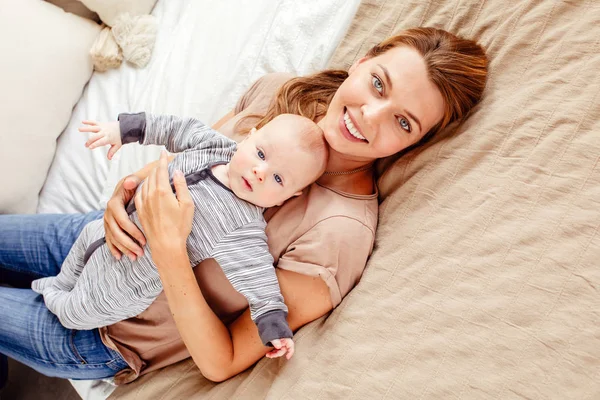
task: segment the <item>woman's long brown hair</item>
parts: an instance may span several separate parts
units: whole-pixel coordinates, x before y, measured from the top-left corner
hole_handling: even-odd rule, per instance
[[[399,46],[406,46],[417,50],[424,59],[429,77],[439,90],[444,100],[445,107],[443,119],[436,125],[417,143],[405,151],[426,143],[438,132],[453,122],[463,120],[480,100],[486,83],[488,62],[484,49],[474,41],[461,38],[441,29],[423,27],[406,30],[395,36],[389,38],[375,46],[367,53],[366,57],[375,57]],[[331,99],[341,84],[349,76],[345,70],[326,70],[312,75],[290,79],[279,90],[264,116],[251,115],[244,118],[260,118],[256,126],[260,128],[279,114],[286,113],[298,114],[316,120],[325,115]]]

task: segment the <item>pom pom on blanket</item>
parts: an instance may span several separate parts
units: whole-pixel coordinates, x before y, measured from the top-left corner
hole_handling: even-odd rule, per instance
[[[99,34],[90,51],[91,56],[93,61],[95,70],[103,72],[108,69],[120,66],[123,56],[122,52],[114,37],[110,27],[105,26]]]
[[[124,58],[128,61],[139,67],[145,67],[150,60],[156,38],[157,26],[155,17],[151,15],[132,16],[128,13],[124,13],[118,17],[112,28],[112,33],[117,44],[121,47]]]

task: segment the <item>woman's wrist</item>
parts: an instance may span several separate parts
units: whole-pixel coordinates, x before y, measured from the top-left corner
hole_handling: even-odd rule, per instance
[[[175,267],[183,264],[184,259],[186,266],[189,266],[189,261],[187,251],[186,242],[181,240],[163,240],[159,243],[153,243],[149,241],[149,244],[153,260],[157,266],[171,266]]]

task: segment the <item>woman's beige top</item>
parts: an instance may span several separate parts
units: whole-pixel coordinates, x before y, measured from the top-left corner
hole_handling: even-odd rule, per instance
[[[276,262],[276,267],[311,276],[317,276],[324,280],[329,289],[333,306],[338,306],[342,299],[356,284],[360,278],[372,249],[376,230],[378,208],[377,195],[353,195],[330,189],[315,183],[305,189],[303,195],[293,198],[280,207],[272,208],[266,211],[268,246]],[[164,291],[147,310],[138,316],[100,329],[101,338],[106,345],[120,352],[131,368],[119,372],[115,378],[117,384],[129,383],[140,375],[174,363],[190,356],[180,336],[170,312]],[[203,262],[194,269],[198,283],[207,302],[225,323],[231,322],[248,307],[245,297],[235,291],[216,262],[212,259]],[[235,117],[218,130],[224,134],[237,140],[241,137],[236,133],[236,124],[244,115],[263,114],[278,89],[292,75],[284,74],[269,74],[257,81],[242,97],[235,108]]]

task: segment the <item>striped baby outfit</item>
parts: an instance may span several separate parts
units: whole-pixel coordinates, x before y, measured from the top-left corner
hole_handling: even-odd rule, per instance
[[[236,149],[236,143],[195,119],[140,114],[120,114],[119,119],[123,144],[138,141],[145,145],[156,144],[165,146],[169,152],[179,153],[169,165],[169,177],[177,168],[184,173],[195,207],[192,229],[187,241],[187,250],[192,267],[206,259],[214,258],[222,268],[226,276],[236,290],[245,296],[249,303],[252,319],[257,325],[262,342],[266,345],[273,339],[293,337],[286,320],[287,308],[283,301],[268,245],[265,230],[264,209],[240,199],[212,175],[211,166],[229,163]],[[64,262],[58,276],[34,280],[31,289],[43,295],[46,305],[66,328],[84,330],[107,326],[139,314],[145,310],[162,291],[162,285],[148,246],[144,247],[144,255],[133,261],[126,257],[117,260],[112,256],[104,242],[105,233],[102,219],[86,225]],[[128,208],[132,221],[142,230],[132,202]]]

